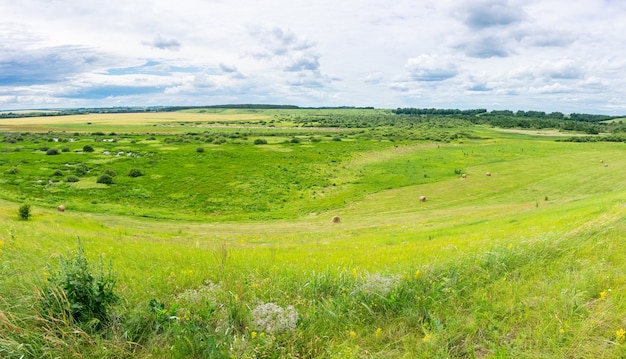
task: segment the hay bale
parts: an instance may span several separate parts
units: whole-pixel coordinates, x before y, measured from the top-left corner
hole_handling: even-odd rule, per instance
[[[426,200],[426,196],[420,196],[419,198],[420,202],[425,202]]]
[[[341,221],[341,220],[339,216],[333,216],[331,220],[332,223],[340,223]]]
[[[66,209],[64,205],[61,205],[57,206],[57,211],[62,212],[66,211],[64,210]]]
[[[600,163],[603,163],[605,161],[601,160],[600,159]]]
[[[608,164],[604,164],[604,167],[608,167]]]
[[[466,177],[467,179],[467,174],[462,174],[461,178],[465,179]]]
[[[486,176],[490,177],[492,175],[490,174],[492,173],[488,172],[487,171]]]

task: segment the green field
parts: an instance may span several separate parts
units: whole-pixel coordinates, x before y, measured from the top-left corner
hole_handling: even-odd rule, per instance
[[[402,122],[385,110],[227,110],[210,109],[154,114],[117,114],[0,120],[0,358],[450,358],[618,358],[626,356],[626,145],[622,142],[563,142],[564,133],[554,130],[505,130],[459,118],[424,118]],[[102,321],[82,321],[45,309],[45,292],[59,268],[59,260],[77,254],[78,238],[92,267],[113,265],[119,298]],[[25,203],[32,205],[29,220],[18,220],[18,208]],[[113,184],[97,183],[104,173],[112,174]],[[128,176],[132,169],[140,170],[141,176]],[[60,307],[71,305],[59,295]]]

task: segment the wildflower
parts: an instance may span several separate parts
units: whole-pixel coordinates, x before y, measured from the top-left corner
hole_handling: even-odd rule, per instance
[[[353,269],[352,270],[352,274],[354,278],[358,278],[358,273],[356,269],[357,268]]]
[[[390,276],[386,277],[378,274],[374,274],[369,276],[365,282],[361,285],[360,290],[364,292],[374,293],[381,295],[385,295],[392,291],[400,282],[400,276]]]
[[[255,327],[268,333],[272,333],[290,331],[294,330],[296,327],[298,319],[298,314],[294,308],[290,306],[283,308],[273,303],[265,303],[257,306],[252,312]]]
[[[421,271],[417,270],[414,275],[414,279],[417,279],[419,277],[420,273],[420,272]]]
[[[625,338],[626,340],[626,330],[625,330],[622,328],[621,328],[616,331],[616,338],[617,342],[621,342],[620,343],[624,341]]]
[[[251,333],[251,338],[254,339],[257,337],[257,333],[258,332],[254,331],[252,332]]]
[[[512,249],[513,247],[513,243],[511,243],[508,245],[508,249]]]
[[[380,327],[376,329],[375,334],[376,337],[380,337],[382,334],[382,330]]]
[[[600,292],[600,299],[605,299],[606,295],[607,297],[608,292],[607,291],[604,291]]]
[[[430,341],[431,339],[431,335],[428,333],[426,333],[422,339],[422,341],[426,343]]]
[[[565,331],[562,327],[559,331],[559,332],[562,336],[565,332]]]
[[[351,338],[353,339],[356,338],[357,334],[355,331],[351,330],[348,332],[350,337]]]

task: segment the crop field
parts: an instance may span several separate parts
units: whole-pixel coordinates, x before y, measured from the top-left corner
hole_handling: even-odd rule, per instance
[[[562,139],[580,134],[552,129],[500,129],[461,118],[421,117],[403,122],[388,111],[359,109],[299,110],[196,109],[178,112],[86,115],[0,119],[0,358],[579,358],[618,358],[626,356],[626,143],[621,142],[567,142]],[[95,299],[75,304],[72,290],[87,286]],[[96,279],[95,289],[84,283],[89,267]],[[27,218],[19,219],[24,204],[31,205]]]

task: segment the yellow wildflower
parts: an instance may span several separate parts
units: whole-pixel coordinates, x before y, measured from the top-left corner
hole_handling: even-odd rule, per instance
[[[608,292],[607,291],[604,291],[600,292],[600,299],[605,299],[606,295],[607,297]]]
[[[256,338],[257,334],[257,333],[258,332],[255,331],[251,332],[251,337],[252,339]]]
[[[508,245],[508,249],[512,249],[513,247],[513,243],[511,243]]]
[[[626,330],[625,330],[622,328],[621,328],[616,331],[616,340],[621,343],[622,342],[626,339]]]
[[[262,338],[266,335],[265,334],[263,331],[262,333],[260,333],[259,337]]]
[[[559,331],[559,332],[562,336],[565,332],[565,331],[562,327]]]
[[[417,279],[419,277],[420,273],[420,272],[421,271],[417,270],[414,275],[414,278]]]
[[[424,341],[425,343],[430,341],[431,339],[431,335],[428,333],[426,333],[422,339],[423,343]]]
[[[349,333],[349,335],[352,339],[356,338],[357,334],[355,331],[351,330],[347,333]]]
[[[376,337],[380,337],[382,334],[382,330],[380,327],[376,329],[375,334]]]
[[[4,246],[5,242],[1,240],[0,241],[0,247]]]

